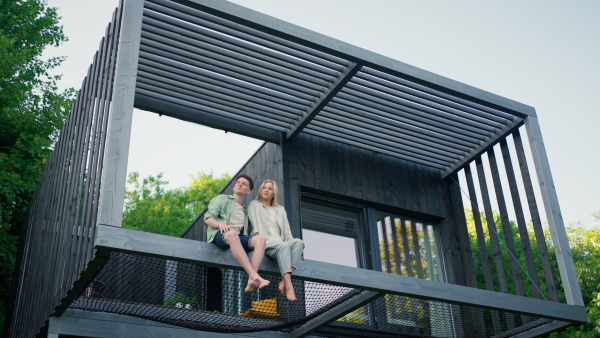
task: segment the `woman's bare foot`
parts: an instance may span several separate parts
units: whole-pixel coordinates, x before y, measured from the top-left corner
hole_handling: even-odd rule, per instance
[[[249,278],[247,284],[246,288],[244,290],[245,293],[250,293],[256,291],[259,287],[259,283],[258,279],[263,279],[259,277],[255,277],[257,278]]]
[[[295,295],[295,293],[293,287],[289,287],[285,289],[286,293],[286,297],[288,301],[296,301],[297,299]]]
[[[285,290],[285,284],[283,280],[278,284],[278,288],[277,288],[280,293],[283,294]]]
[[[262,289],[270,285],[270,281],[263,279],[260,277],[258,277],[258,288],[261,289]]]

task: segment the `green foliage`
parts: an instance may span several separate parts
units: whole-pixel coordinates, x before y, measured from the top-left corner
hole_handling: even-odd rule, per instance
[[[579,221],[566,228],[572,253],[574,264],[578,275],[584,302],[586,307],[590,323],[583,325],[569,328],[562,332],[552,334],[552,337],[600,337],[600,225],[600,211],[593,213],[596,220],[596,227],[584,227]],[[495,290],[499,292],[498,281],[498,272],[496,268],[488,230],[484,215],[480,214],[483,226],[481,230],[485,239],[485,246],[479,246],[477,232],[472,212],[466,208],[467,224],[479,287],[485,289],[482,259],[480,254],[481,248],[485,248],[488,256],[488,263],[492,271],[492,277]],[[538,278],[540,282],[540,289],[547,299],[549,298],[538,248],[542,243],[537,242],[532,225],[528,224],[528,232],[535,265],[538,269]],[[507,277],[510,294],[515,292],[509,265],[509,257],[504,236],[501,230],[500,216],[494,213],[494,220],[499,237],[503,267]],[[565,296],[561,286],[554,249],[549,229],[545,227],[544,234],[549,257],[558,290],[558,297],[561,302],[565,302]],[[525,269],[526,265],[520,238],[516,225],[511,222],[512,236],[515,243],[517,259],[520,265]],[[532,289],[525,271],[521,270],[522,279],[526,296],[532,296]]]
[[[166,301],[166,305],[169,306],[174,306],[178,303],[186,304],[190,304],[193,308],[197,306],[197,298],[195,297],[187,297],[184,293],[178,292],[176,292],[174,296]]]
[[[575,266],[579,279],[580,286],[589,321],[588,324],[572,327],[560,333],[553,334],[552,337],[580,337],[585,338],[600,337],[600,227],[586,228],[579,224],[575,224],[567,227],[567,233]],[[600,211],[593,214],[597,222],[599,221]]]
[[[141,179],[138,172],[132,172],[128,179],[129,187],[125,194],[125,207],[122,226],[131,229],[172,236],[180,236],[200,214],[206,207],[209,201],[220,192],[225,185],[231,180],[229,174],[218,178],[213,177],[212,173],[201,173],[195,178],[191,179],[190,186],[169,190],[164,189],[168,182],[164,180],[162,173]]]
[[[48,72],[61,64],[62,58],[41,59],[41,55],[45,47],[58,45],[66,40],[58,20],[55,9],[46,7],[45,2],[40,0],[0,0],[0,175],[0,330],[4,328],[5,307],[10,298],[10,291],[17,250],[18,237],[22,221],[56,139],[71,106],[74,93],[72,89],[59,93],[57,87],[58,76],[50,76]]]

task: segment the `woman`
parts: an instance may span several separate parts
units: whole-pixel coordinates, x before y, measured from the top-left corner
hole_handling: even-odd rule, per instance
[[[260,187],[257,199],[250,202],[248,210],[249,217],[252,225],[252,233],[256,235],[259,234],[267,239],[265,251],[266,255],[277,260],[283,279],[278,286],[279,293],[285,293],[287,299],[291,301],[297,300],[291,280],[291,274],[296,268],[301,259],[303,259],[302,254],[304,247],[303,241],[292,237],[285,209],[278,202],[278,191],[276,183],[270,180],[265,180]]]

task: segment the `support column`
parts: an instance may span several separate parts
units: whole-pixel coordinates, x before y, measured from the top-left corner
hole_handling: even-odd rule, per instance
[[[548,221],[560,273],[566,298],[568,304],[575,305],[584,306],[577,275],[575,269],[571,252],[559,205],[558,199],[553,181],[547,156],[541,133],[539,123],[536,117],[530,116],[526,118],[525,123],[534,162]]]
[[[136,82],[141,32],[144,0],[123,0],[123,17],[119,37],[117,61],[115,72],[115,82],[113,87],[112,102],[109,117],[101,185],[98,223],[114,226],[121,226],[127,171],[127,167]]]

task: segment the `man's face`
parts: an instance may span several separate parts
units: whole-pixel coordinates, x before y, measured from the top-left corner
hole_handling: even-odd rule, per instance
[[[245,195],[243,196],[250,194],[251,190],[250,189],[249,181],[246,179],[242,177],[240,177],[236,182],[233,189],[235,193]]]

